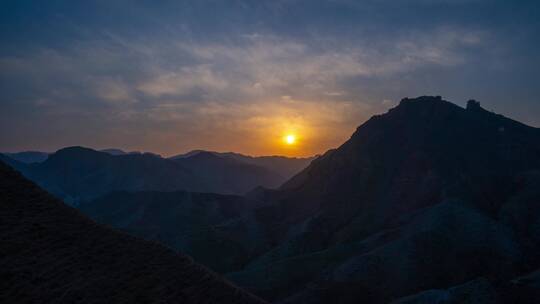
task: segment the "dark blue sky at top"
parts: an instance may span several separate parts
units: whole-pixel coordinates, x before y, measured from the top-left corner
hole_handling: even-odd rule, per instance
[[[383,112],[406,96],[437,95],[461,105],[471,98],[479,100],[484,107],[535,126],[540,126],[540,3],[536,1],[439,0],[291,1],[2,1],[0,12],[0,111],[0,151],[10,151],[32,149],[52,151],[61,147],[76,144],[102,148],[111,146],[170,154],[195,148],[231,150],[255,154],[279,153],[265,137],[271,137],[285,129],[305,130],[306,144],[300,154],[319,153],[344,141],[356,127],[371,115]]]

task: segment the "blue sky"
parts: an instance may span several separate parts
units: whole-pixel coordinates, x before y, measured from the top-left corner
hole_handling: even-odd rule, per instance
[[[315,1],[199,1],[1,1],[0,88],[0,151],[39,150],[53,151],[64,146],[81,145],[98,148],[117,147],[129,150],[144,150],[169,155],[193,149],[231,150],[251,154],[311,155],[338,146],[366,119],[395,105],[401,98],[436,94],[463,106],[470,97],[479,100],[485,108],[535,126],[540,126],[540,4],[536,1],[427,0]],[[289,131],[298,135],[299,143],[295,148],[279,145],[280,138]]]

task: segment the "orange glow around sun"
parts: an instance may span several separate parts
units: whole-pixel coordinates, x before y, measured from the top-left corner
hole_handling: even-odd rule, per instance
[[[295,144],[296,140],[296,136],[293,134],[287,134],[284,138],[283,137],[284,141],[287,145],[291,145]]]

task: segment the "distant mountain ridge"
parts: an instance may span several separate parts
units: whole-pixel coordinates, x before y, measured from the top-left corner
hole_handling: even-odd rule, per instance
[[[71,204],[78,204],[79,200],[92,199],[112,191],[173,191],[180,190],[229,194],[243,194],[257,187],[275,188],[309,164],[312,158],[290,158],[277,156],[261,157],[251,157],[233,153],[206,152],[201,150],[178,157],[164,158],[154,153],[126,152],[120,149],[106,149],[99,151],[82,147],[67,147],[54,153],[32,152],[10,153],[0,154],[0,158],[40,185]]]
[[[179,159],[188,158],[201,153],[210,153],[219,156],[263,167],[280,175],[285,179],[289,179],[295,174],[309,165],[310,162],[319,156],[307,157],[296,157],[274,156],[249,156],[233,152],[220,152],[200,150],[193,150],[189,152],[170,157],[170,159]]]
[[[212,154],[205,157],[196,155],[192,157],[177,160],[165,159],[150,153],[112,155],[108,153],[81,147],[68,147],[51,154],[45,161],[38,163],[26,164],[4,157],[5,161],[20,171],[27,177],[37,182],[43,187],[70,203],[77,203],[81,200],[92,199],[113,191],[175,191],[180,190],[229,194],[242,194],[258,186],[277,187],[283,181],[283,177],[258,166],[216,156]]]
[[[45,161],[48,157],[50,153],[37,151],[22,151],[24,152],[8,153],[1,153],[10,158],[17,161],[28,164],[32,163],[36,163]]]
[[[71,147],[62,149],[50,155],[48,159],[41,163],[26,165],[10,163],[17,169],[30,179],[37,182],[41,186],[69,203],[77,204],[81,200],[88,199],[102,195],[114,190],[145,190],[154,189],[174,191],[179,186],[194,189],[204,189],[204,185],[194,177],[192,172],[173,163],[169,163],[158,157],[145,154],[123,155],[116,156],[82,147]]]
[[[0,206],[0,237],[2,241],[2,252],[0,256],[0,302],[5,303],[147,303],[239,303],[252,304],[265,302],[239,289],[184,255],[176,253],[159,244],[132,237],[97,224],[51,196],[0,161],[0,194],[2,198]]]
[[[35,151],[21,151],[23,152],[7,153],[1,153],[12,159],[26,164],[37,163],[45,161],[51,153],[47,152]],[[139,154],[142,154],[142,152],[136,151],[127,152],[120,149],[112,148],[108,149],[103,149],[98,151],[103,152],[113,155]]]

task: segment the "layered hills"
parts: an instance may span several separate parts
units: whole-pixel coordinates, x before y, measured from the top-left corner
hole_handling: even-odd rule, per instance
[[[200,152],[181,158],[167,159],[151,153],[118,153],[104,152],[82,147],[68,147],[49,155],[44,161],[31,163],[19,161],[9,155],[0,155],[0,158],[21,172],[27,177],[71,205],[77,205],[82,201],[91,200],[114,191],[189,191],[208,192],[226,194],[243,194],[257,187],[276,188],[291,175],[283,176],[258,164],[208,152]],[[308,165],[303,159],[288,159],[290,163],[299,163],[293,170],[301,170],[301,166]]]
[[[239,289],[186,256],[175,252],[157,243],[142,240],[97,224],[81,215],[78,211],[66,205],[41,189],[0,161],[0,238],[1,242],[0,261],[0,302],[7,303],[263,303],[263,301]]]
[[[425,96],[412,99],[403,99],[398,106],[381,115],[374,116],[359,127],[345,143],[312,161],[306,168],[275,189],[256,188],[244,196],[202,193],[208,190],[193,173],[207,175],[212,184],[219,184],[226,175],[224,187],[238,191],[235,187],[249,181],[244,175],[223,174],[244,156],[197,151],[170,159],[155,158],[140,170],[130,162],[123,165],[132,169],[118,180],[131,183],[146,172],[156,172],[163,162],[180,168],[177,182],[192,183],[190,189],[131,187],[104,190],[81,203],[80,210],[100,222],[112,225],[134,235],[162,242],[173,248],[193,255],[195,259],[224,274],[230,280],[265,299],[281,303],[534,303],[540,292],[540,130],[486,110],[473,99],[463,108],[437,97]],[[99,162],[81,162],[79,157],[68,165],[59,165],[64,190],[71,179],[84,178],[83,186],[94,186],[92,178],[100,182],[108,172],[119,170],[117,158],[105,161],[113,170]],[[243,160],[244,164],[264,169],[263,165]],[[109,187],[116,179],[105,179],[101,185]],[[31,176],[40,170],[32,169],[24,174]],[[53,154],[42,165],[56,160]],[[167,185],[166,179],[155,184]]]

